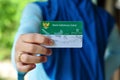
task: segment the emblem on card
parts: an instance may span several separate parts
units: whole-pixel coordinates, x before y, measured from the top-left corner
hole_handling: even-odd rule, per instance
[[[49,22],[43,22],[42,24],[45,29],[49,28],[50,24]]]

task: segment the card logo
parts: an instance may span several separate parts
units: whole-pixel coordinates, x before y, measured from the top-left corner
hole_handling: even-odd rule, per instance
[[[50,25],[50,23],[48,22],[43,22],[42,24],[45,29],[48,29]]]

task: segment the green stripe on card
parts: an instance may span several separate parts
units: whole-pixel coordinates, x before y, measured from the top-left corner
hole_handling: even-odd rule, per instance
[[[83,22],[81,21],[42,21],[40,25],[41,27],[40,33],[42,34],[49,35],[82,35]]]

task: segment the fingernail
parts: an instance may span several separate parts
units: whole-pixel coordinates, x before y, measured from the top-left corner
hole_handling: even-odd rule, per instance
[[[47,59],[48,58],[44,57],[44,61],[42,62],[47,62]]]
[[[32,68],[35,68],[35,65],[32,65]]]
[[[54,41],[52,40],[50,40],[49,43],[49,45],[54,45]]]
[[[52,55],[52,50],[48,50],[48,52],[47,52],[49,56]]]

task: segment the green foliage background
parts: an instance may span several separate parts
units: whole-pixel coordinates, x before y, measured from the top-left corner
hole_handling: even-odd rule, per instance
[[[38,1],[36,0],[0,0],[0,62],[1,60],[10,59],[11,52],[11,48],[13,43],[14,37],[18,27],[19,27],[19,23],[22,11],[26,5],[26,4],[31,2],[34,1]],[[42,0],[37,0],[40,1]]]

